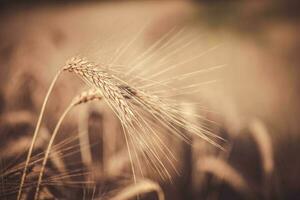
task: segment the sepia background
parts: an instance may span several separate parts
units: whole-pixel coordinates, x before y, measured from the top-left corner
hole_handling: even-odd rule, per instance
[[[227,140],[222,151],[198,138],[191,138],[192,146],[173,139],[165,141],[171,146],[178,160],[175,167],[181,172],[174,175],[173,182],[162,180],[149,170],[138,184],[133,184],[130,169],[130,164],[118,120],[103,102],[77,108],[67,117],[57,140],[56,156],[61,157],[67,168],[67,174],[75,184],[69,184],[61,178],[43,185],[43,194],[40,199],[158,199],[157,190],[168,199],[295,199],[300,195],[300,164],[298,143],[300,138],[300,109],[299,54],[300,48],[299,33],[300,5],[297,1],[271,0],[255,1],[239,0],[157,1],[82,1],[78,0],[60,1],[8,1],[2,0],[0,14],[0,140],[1,176],[0,199],[16,199],[22,166],[17,169],[18,164],[24,162],[41,106],[48,87],[57,70],[64,65],[66,59],[84,51],[108,60],[111,54],[102,54],[99,49],[110,52],[134,36],[144,27],[136,46],[124,60],[143,51],[174,27],[186,27],[184,34],[201,35],[191,49],[182,49],[176,58],[172,58],[175,63],[185,59],[186,54],[196,54],[217,45],[216,49],[197,60],[193,67],[225,64],[225,68],[196,77],[196,81],[221,80],[217,85],[205,87],[196,99],[202,103],[208,110],[192,110],[217,123],[208,125],[213,132]],[[84,88],[83,83],[67,73],[63,79],[59,79],[49,103],[35,151],[35,155],[42,155],[52,130],[60,115],[75,95]],[[86,150],[79,148],[80,139],[76,135],[81,128],[87,129],[90,143],[86,149],[92,152],[92,159],[82,157]],[[36,180],[34,176],[25,191],[24,199],[32,199]],[[47,178],[54,176],[60,177],[57,168],[49,162]],[[30,167],[33,172],[39,169],[40,162]],[[61,162],[54,158],[51,162]],[[156,52],[163,55],[168,52]],[[182,67],[175,73],[181,73]]]

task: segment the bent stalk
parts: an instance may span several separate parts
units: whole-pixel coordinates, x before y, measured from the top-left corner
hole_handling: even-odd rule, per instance
[[[41,169],[39,174],[37,186],[34,199],[37,200],[39,195],[40,185],[41,185],[43,176],[45,169],[51,150],[53,144],[56,137],[58,133],[58,131],[63,121],[66,116],[74,106],[96,99],[100,100],[102,98],[96,90],[90,90],[86,92],[84,92],[80,95],[74,98],[74,99],[70,104],[65,110],[59,119],[59,121],[58,121],[48,144],[43,161]]]
[[[47,103],[50,95],[57,80],[62,71],[63,70],[59,70],[52,81],[50,85],[43,103],[39,116],[36,126],[33,136],[31,144],[29,148],[29,149],[26,160],[25,165],[22,176],[20,186],[18,192],[17,200],[19,200],[21,199],[22,191],[26,177],[26,175],[28,167],[32,153],[34,146],[35,143],[37,139],[38,134],[41,124],[45,109]]]

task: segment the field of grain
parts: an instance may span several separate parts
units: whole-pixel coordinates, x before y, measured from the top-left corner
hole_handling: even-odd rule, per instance
[[[0,199],[109,199],[116,200],[139,199],[179,200],[194,199],[220,200],[235,199],[296,199],[300,194],[300,160],[297,155],[300,129],[298,120],[300,116],[299,45],[299,15],[296,8],[298,3],[280,0],[268,1],[198,1],[69,1],[65,3],[49,1],[24,3],[3,1],[0,14],[0,165]]]

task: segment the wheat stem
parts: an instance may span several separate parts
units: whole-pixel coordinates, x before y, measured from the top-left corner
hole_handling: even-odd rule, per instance
[[[59,129],[65,117],[68,113],[73,107],[75,104],[72,102],[67,108],[61,116],[54,130],[50,140],[46,151],[45,156],[43,160],[42,166],[39,174],[37,187],[36,189],[35,198],[33,199],[37,200],[39,195],[39,191],[43,176],[43,175],[45,168],[50,152],[51,148],[53,144]]]
[[[90,91],[84,92],[80,95],[74,98],[72,102],[70,104],[65,110],[59,119],[56,125],[47,147],[43,161],[41,169],[39,174],[37,186],[34,199],[37,200],[39,195],[40,185],[41,185],[44,172],[52,146],[56,137],[58,133],[58,131],[63,121],[66,116],[74,106],[96,99],[101,99],[101,97],[97,91],[93,90],[88,90]]]
[[[18,192],[17,200],[20,200],[21,198],[22,193],[22,189],[24,185],[25,180],[28,167],[32,153],[34,145],[37,139],[38,134],[41,124],[45,109],[47,103],[50,95],[57,80],[62,71],[63,70],[59,70],[52,81],[50,85],[43,103],[39,116],[36,126],[33,136],[32,140],[27,156],[25,165],[22,176],[20,186]]]
[[[156,192],[158,200],[163,200],[165,199],[163,191],[159,185],[159,184],[156,183],[152,181],[148,180],[144,179],[146,180],[140,180],[139,182],[132,185],[130,185],[124,188],[123,190],[113,197],[112,196],[112,200],[121,200],[132,199],[133,197],[137,197],[137,199],[139,199],[139,195],[148,193],[152,192]]]
[[[88,134],[89,130],[88,129],[89,112],[88,109],[87,109],[79,113],[78,122],[78,132],[83,134],[79,134],[79,143],[82,163],[89,168],[91,167],[92,163],[92,156],[91,151],[90,149],[85,147],[86,145],[89,146],[90,146],[90,142]]]

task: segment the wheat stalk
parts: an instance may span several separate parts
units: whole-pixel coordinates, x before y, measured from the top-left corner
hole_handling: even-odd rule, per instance
[[[70,111],[73,107],[81,104],[86,103],[93,100],[100,100],[103,98],[102,97],[97,90],[93,89],[86,91],[83,92],[79,95],[74,98],[70,104],[65,110],[59,119],[52,134],[47,147],[43,161],[41,169],[39,174],[38,181],[35,194],[35,200],[37,200],[38,199],[40,186],[42,182],[43,175],[48,159],[52,146],[56,137],[58,133],[58,131],[63,121],[66,116]]]
[[[90,167],[92,166],[92,154],[91,149],[83,147],[86,146],[90,146],[89,132],[88,127],[89,114],[88,107],[84,107],[78,114],[78,120],[77,118],[78,124],[78,132],[81,133],[79,139],[80,148],[81,158],[82,162],[85,166]]]
[[[248,183],[240,173],[230,165],[224,161],[222,159],[210,156],[206,156],[199,160],[197,164],[198,168],[201,171],[206,173],[210,173],[217,177],[226,182],[231,186],[238,191],[247,192],[251,191],[250,190]]]
[[[63,70],[59,70],[53,79],[50,85],[43,103],[38,119],[31,143],[29,149],[27,156],[25,165],[22,176],[18,192],[17,199],[17,200],[21,200],[22,190],[26,177],[27,170],[30,160],[34,146],[37,139],[38,134],[41,124],[42,120],[46,105],[48,101],[50,95],[56,82],[62,71]]]
[[[255,141],[257,146],[260,153],[262,163],[263,173],[263,179],[262,186],[264,190],[264,194],[266,198],[270,197],[271,191],[272,182],[272,178],[275,174],[274,159],[273,151],[274,151],[270,134],[267,128],[263,122],[258,119],[254,119],[249,125],[250,133]]]
[[[136,183],[132,185],[130,185],[121,190],[120,192],[110,199],[113,200],[122,200],[131,199],[138,196],[139,195],[151,192],[156,192],[158,199],[159,200],[163,200],[165,199],[164,194],[160,186],[156,183],[152,181],[145,179],[141,179],[143,180],[140,180]]]
[[[258,119],[254,119],[250,124],[250,132],[254,139],[257,145],[260,152],[262,158],[262,162],[264,173],[266,176],[270,176],[272,173],[274,169],[274,157],[273,152],[272,141],[271,139],[268,131],[264,124],[259,120]]]

